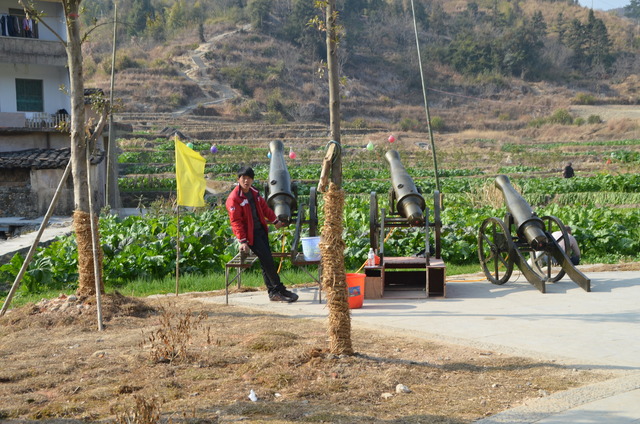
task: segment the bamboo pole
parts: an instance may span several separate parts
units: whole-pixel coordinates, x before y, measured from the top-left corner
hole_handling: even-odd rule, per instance
[[[176,226],[177,230],[176,243],[176,274],[175,293],[177,297],[179,294],[179,271],[180,249],[180,207],[181,206],[177,205],[177,221]]]
[[[420,74],[422,87],[425,110],[428,131],[430,140],[434,170],[434,175],[436,186],[436,190],[441,193],[442,193],[440,185],[437,161],[436,150],[433,133],[430,116],[430,112],[426,90],[426,86],[423,69],[418,33],[414,4],[414,0],[411,0],[412,13],[413,17],[414,30],[416,42]]]
[[[115,133],[113,125],[113,111],[114,97],[115,75],[116,52],[117,46],[117,1],[114,1],[114,20],[113,39],[110,84],[110,102],[108,139],[107,154],[105,204],[112,208],[119,208],[120,206],[116,199],[117,187],[117,178],[114,178],[114,164],[116,144],[115,138]]]
[[[98,254],[99,244],[97,233],[98,232],[93,208],[93,194],[91,174],[91,149],[88,138],[87,141],[86,155],[87,167],[87,176],[89,211],[90,223],[92,242],[92,249],[94,269],[95,294],[96,298],[97,322],[99,332],[104,330],[102,315],[101,300],[101,280],[102,278],[100,266],[100,259]]]

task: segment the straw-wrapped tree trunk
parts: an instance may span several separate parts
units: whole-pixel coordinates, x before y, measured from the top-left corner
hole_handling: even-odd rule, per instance
[[[342,234],[343,228],[344,200],[344,192],[341,187],[342,177],[341,149],[336,150],[331,169],[331,183],[325,197],[325,223],[323,228],[321,246],[323,269],[323,286],[327,292],[329,312],[329,326],[328,330],[330,342],[329,350],[334,354],[354,354],[351,339],[351,326],[344,260],[344,251],[345,245]],[[330,118],[330,128],[332,140],[336,145],[340,146],[340,114],[338,61],[337,57],[338,39],[337,13],[335,7],[335,0],[326,0],[326,28],[327,60],[329,84]]]
[[[70,78],[71,112],[71,123],[70,127],[71,149],[72,172],[74,187],[74,213],[73,220],[78,250],[78,266],[79,278],[77,295],[92,295],[96,293],[94,258],[94,250],[92,241],[91,218],[91,205],[89,197],[93,193],[88,184],[89,163],[88,158],[89,140],[86,129],[82,53],[81,49],[82,43],[78,18],[81,0],[62,0],[66,18],[67,41],[66,48]],[[98,253],[100,264],[98,273],[102,272],[102,255]],[[100,281],[100,292],[105,291]],[[98,251],[102,252],[98,245]]]

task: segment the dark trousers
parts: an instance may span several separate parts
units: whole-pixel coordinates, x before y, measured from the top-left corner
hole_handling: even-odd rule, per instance
[[[280,279],[271,252],[267,233],[262,228],[254,233],[254,237],[253,244],[250,248],[258,258],[260,262],[262,270],[263,278],[269,294],[281,292],[286,289],[285,288]]]

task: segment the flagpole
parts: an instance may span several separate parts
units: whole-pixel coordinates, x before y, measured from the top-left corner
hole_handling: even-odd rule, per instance
[[[176,280],[175,293],[177,297],[179,294],[179,271],[180,249],[180,207],[181,206],[177,205],[177,220],[176,225],[177,229],[176,250]]]

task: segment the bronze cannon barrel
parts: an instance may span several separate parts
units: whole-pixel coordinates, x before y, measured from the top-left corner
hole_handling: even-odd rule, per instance
[[[291,191],[291,182],[290,178],[284,157],[284,144],[279,140],[274,140],[269,145],[271,155],[268,186],[269,188],[269,193],[267,198],[267,202],[270,208],[273,209],[278,219],[283,222],[287,223],[291,220],[292,210],[296,210],[297,204],[296,199]]]
[[[407,172],[400,160],[399,153],[394,150],[390,150],[385,154],[385,158],[390,165],[392,186],[396,196],[397,202],[397,211],[403,218],[407,219],[410,225],[418,226],[424,223],[423,211],[427,208],[423,197],[418,191],[413,180]]]
[[[509,178],[505,175],[499,175],[496,179],[495,183],[496,187],[502,191],[507,209],[513,217],[515,223],[518,227],[517,232],[520,236],[524,236],[531,246],[537,250],[543,250],[547,244],[548,240],[544,230],[545,227],[543,221],[535,215],[530,206],[526,201],[514,188],[511,184]]]

